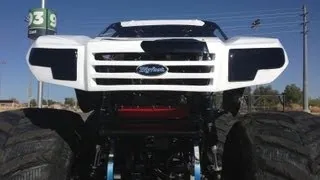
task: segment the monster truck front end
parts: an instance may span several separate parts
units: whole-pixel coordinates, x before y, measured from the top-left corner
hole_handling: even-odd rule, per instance
[[[59,35],[39,37],[32,46],[27,56],[27,62],[32,72],[38,80],[50,83],[87,91],[98,91],[102,92],[113,91],[163,91],[186,92],[217,92],[272,82],[287,66],[287,58],[281,44],[277,39],[252,37],[236,37],[228,39],[216,24],[204,21],[184,21],[137,21],[116,23],[108,27],[104,33],[93,39],[82,36],[63,36]],[[110,38],[106,35],[109,31],[113,32]]]
[[[149,20],[145,21],[131,21],[115,23],[107,27],[98,37],[92,38],[81,36],[65,36],[59,35],[39,37],[32,45],[27,55],[27,62],[32,72],[39,81],[70,87],[75,89],[79,105],[84,112],[94,110],[93,115],[88,119],[92,132],[87,141],[93,145],[97,144],[91,165],[91,178],[99,177],[100,171],[108,175],[108,179],[113,179],[115,174],[119,174],[124,179],[155,179],[154,177],[165,179],[187,179],[190,175],[199,180],[201,173],[205,174],[211,169],[219,171],[216,151],[217,139],[213,124],[221,111],[237,112],[239,101],[245,87],[269,83],[279,76],[288,64],[287,55],[278,39],[253,37],[234,37],[229,39],[223,32],[217,24],[208,21],[194,20]],[[223,92],[223,109],[219,109],[212,104],[215,92]],[[103,165],[107,162],[107,172]],[[200,164],[200,153],[203,158]]]

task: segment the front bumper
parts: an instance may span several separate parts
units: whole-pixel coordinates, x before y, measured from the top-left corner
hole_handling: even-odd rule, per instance
[[[35,41],[28,53],[27,60],[30,69],[37,79],[45,82],[69,87],[86,91],[174,91],[197,92],[215,92],[244,87],[269,83],[279,76],[286,67],[288,63],[287,57],[284,51],[284,58],[282,63],[277,63],[277,66],[260,66],[265,68],[256,70],[255,75],[252,79],[241,78],[239,81],[230,81],[230,49],[259,49],[278,48],[282,49],[281,45],[277,39],[261,39],[257,38],[254,42],[252,39],[232,39],[227,42],[222,42],[217,39],[198,39],[197,41],[205,44],[207,49],[201,51],[206,51],[215,56],[210,60],[188,59],[150,59],[146,58],[142,59],[104,59],[98,58],[97,54],[110,53],[169,53],[173,49],[177,52],[183,53],[180,49],[175,46],[167,46],[171,48],[165,48],[165,44],[161,46],[160,51],[158,45],[148,49],[141,46],[143,40],[132,39],[126,40],[93,40],[71,36],[64,37],[56,36],[44,36]],[[70,58],[71,55],[59,57],[51,54],[43,55],[37,60],[38,64],[33,62],[34,56],[31,52],[33,48],[50,49],[65,51],[67,49],[75,50],[74,58]],[[167,71],[153,76],[137,73],[136,68],[150,64],[167,68]],[[255,63],[255,61],[247,61],[247,59],[241,59],[240,64],[244,64],[247,62]],[[260,64],[270,59],[258,58]],[[194,71],[202,68],[207,69],[206,71]],[[189,53],[194,51],[187,46]],[[188,71],[181,71],[182,68],[189,69]],[[251,71],[242,66],[244,71]],[[68,74],[77,75],[69,78]],[[243,72],[238,69],[237,73]],[[233,64],[239,65],[239,62]],[[238,75],[231,74],[235,77]],[[70,61],[74,61],[73,65]],[[246,58],[251,57],[247,55]],[[40,63],[42,59],[44,62]]]

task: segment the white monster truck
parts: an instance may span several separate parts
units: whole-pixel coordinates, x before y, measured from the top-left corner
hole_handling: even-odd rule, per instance
[[[138,179],[162,180],[175,179],[210,179],[239,180],[284,179],[299,180],[320,179],[320,132],[320,119],[312,115],[300,112],[293,113],[256,113],[239,116],[240,98],[243,94],[245,87],[270,83],[284,71],[288,64],[287,54],[278,39],[254,37],[227,37],[216,23],[202,20],[140,20],[113,23],[96,37],[52,35],[39,37],[32,45],[27,54],[27,63],[31,71],[39,81],[74,88],[80,108],[85,112],[93,111],[85,123],[78,114],[63,110],[30,108],[0,113],[0,176],[1,180],[24,179],[63,179],[104,179],[108,180],[117,179],[133,180]],[[215,107],[213,103],[216,92],[223,92],[223,100],[221,108]]]

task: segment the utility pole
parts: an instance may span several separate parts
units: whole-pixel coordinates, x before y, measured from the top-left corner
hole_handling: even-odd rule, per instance
[[[303,24],[302,22],[303,28],[303,66],[303,110],[306,112],[310,112],[308,105],[309,105],[308,98],[308,81],[307,77],[308,71],[308,55],[307,36],[308,32],[307,25],[308,21],[307,20],[307,14],[308,14],[307,10],[306,5],[303,5],[303,15],[302,13],[303,20]]]

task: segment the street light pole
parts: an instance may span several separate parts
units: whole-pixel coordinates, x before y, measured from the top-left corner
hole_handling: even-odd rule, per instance
[[[45,0],[41,0],[41,7],[44,8],[45,8]]]
[[[38,83],[38,98],[37,96],[38,100],[38,107],[41,108],[42,108],[42,104],[43,92],[43,83],[44,82],[40,81]]]
[[[38,83],[38,98],[37,96],[38,102],[38,108],[42,108],[43,91],[43,83],[44,82],[40,81]],[[41,0],[41,8],[45,8],[45,0]]]

